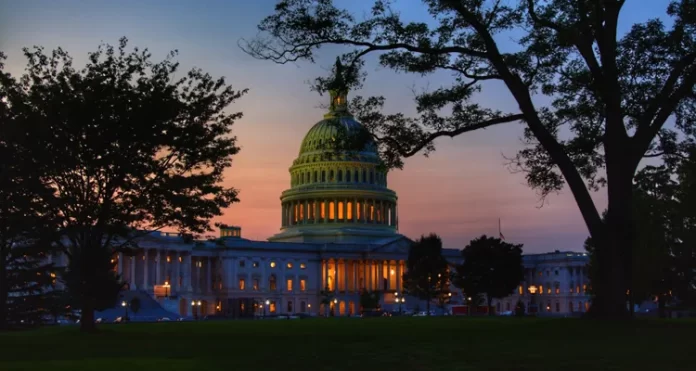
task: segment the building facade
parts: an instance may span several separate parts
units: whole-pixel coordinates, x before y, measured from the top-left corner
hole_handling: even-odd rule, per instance
[[[564,316],[581,314],[587,311],[590,305],[589,284],[587,268],[589,258],[586,253],[556,251],[551,253],[523,255],[524,279],[516,291],[511,296],[493,302],[497,312],[501,313],[514,311],[519,300],[523,303],[527,312],[542,315],[555,315]]]

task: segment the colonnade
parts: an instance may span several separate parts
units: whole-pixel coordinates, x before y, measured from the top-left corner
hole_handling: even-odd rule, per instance
[[[114,258],[116,262],[115,271],[130,285],[130,290],[149,290],[154,288],[167,286],[168,293],[185,292],[199,292],[203,293],[212,291],[215,284],[219,282],[220,278],[216,271],[219,265],[216,258],[201,256],[192,256],[190,252],[174,250],[168,250],[152,248],[139,249],[137,254],[133,256],[127,256],[119,252]]]
[[[374,168],[369,170],[362,168],[356,168],[328,167],[317,170],[303,170],[299,169],[291,171],[291,187],[310,184],[333,183],[352,183],[375,184],[387,187],[387,178],[386,173],[374,170]]]
[[[287,201],[282,204],[282,227],[297,225],[315,224],[335,222],[350,223],[375,224],[390,226],[398,229],[398,211],[396,202],[388,200],[356,198],[349,199],[345,198],[320,198],[316,199],[310,199]]]
[[[363,290],[374,291],[388,291],[401,292],[403,287],[402,277],[405,270],[405,262],[402,260],[363,260],[341,259],[324,259],[322,262],[322,288],[327,289],[332,292],[359,292]]]

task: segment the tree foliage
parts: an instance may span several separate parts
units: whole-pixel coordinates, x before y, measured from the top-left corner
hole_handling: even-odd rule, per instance
[[[408,257],[406,264],[406,271],[403,275],[403,285],[407,294],[414,296],[426,301],[428,315],[430,315],[430,304],[433,299],[437,299],[449,293],[449,270],[447,262],[442,253],[442,242],[439,236],[433,234],[426,236],[422,236],[410,246]]]
[[[605,317],[624,317],[623,295],[630,277],[635,228],[631,221],[633,177],[643,157],[661,157],[669,162],[681,145],[677,133],[694,134],[696,119],[696,1],[688,0],[671,1],[666,9],[671,25],[658,18],[635,24],[622,36],[617,29],[622,9],[629,6],[624,0],[520,0],[516,1],[448,0],[422,0],[433,22],[405,21],[389,0],[376,0],[370,11],[360,18],[326,0],[283,0],[276,5],[275,12],[260,23],[261,37],[248,41],[242,40],[241,48],[257,58],[283,63],[305,60],[313,61],[319,47],[330,44],[344,46],[351,50],[342,56],[351,85],[360,86],[364,79],[364,56],[377,54],[380,65],[395,71],[425,75],[444,71],[452,74],[451,84],[416,96],[417,117],[383,113],[384,97],[354,98],[352,111],[367,126],[379,144],[384,161],[392,167],[402,167],[402,158],[433,151],[435,138],[456,136],[467,132],[505,123],[523,123],[526,146],[513,160],[513,165],[526,172],[527,182],[544,197],[569,185],[591,235],[599,246],[597,268],[605,282],[594,304]],[[520,110],[505,112],[474,100],[479,91],[500,87],[487,82],[502,82]],[[606,184],[609,204],[607,218],[602,219],[589,193]],[[318,86],[327,83],[328,79],[318,79]],[[675,125],[665,125],[672,118]]]
[[[363,311],[371,311],[376,310],[380,308],[380,304],[381,292],[377,291],[372,291],[362,290],[360,294],[359,304]]]
[[[26,73],[18,79],[5,75],[1,83],[8,92],[6,104],[25,137],[32,139],[31,159],[40,164],[42,184],[55,193],[51,204],[58,214],[61,237],[57,242],[69,257],[69,266],[64,278],[69,290],[82,310],[82,329],[93,330],[93,311],[113,306],[122,285],[121,279],[114,274],[114,253],[133,251],[143,233],[165,227],[177,228],[182,233],[195,234],[210,230],[209,220],[237,200],[237,190],[222,185],[223,172],[231,166],[231,158],[239,151],[230,127],[242,114],[224,112],[229,105],[245,94],[246,90],[236,91],[221,78],[216,79],[196,68],[176,79],[180,65],[173,60],[177,52],[172,52],[161,62],[153,62],[149,51],[136,48],[127,51],[127,40],[122,37],[117,46],[103,45],[89,55],[85,68],[76,69],[69,54],[60,47],[49,54],[39,47],[23,50],[27,60]]]
[[[524,270],[522,264],[522,245],[511,244],[498,239],[484,235],[471,241],[462,251],[463,263],[457,266],[454,275],[453,282],[456,287],[461,288],[467,296],[474,297],[484,293],[490,310],[492,299],[499,299],[511,295],[521,282],[524,276]],[[489,310],[490,315],[493,312]]]
[[[696,188],[694,184],[696,164],[696,145],[684,149],[679,159],[659,166],[646,166],[637,174],[635,182],[635,192],[634,217],[637,228],[637,242],[632,265],[633,273],[628,292],[628,303],[639,303],[644,300],[657,298],[662,315],[666,305],[674,298],[693,305],[696,291],[696,238],[696,214],[693,207],[696,203]],[[590,254],[590,280],[593,286],[602,284],[593,268],[596,263],[596,251],[592,238],[588,238],[585,243],[585,248]]]

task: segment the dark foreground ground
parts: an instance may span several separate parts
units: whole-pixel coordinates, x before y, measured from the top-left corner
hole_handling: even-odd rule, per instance
[[[365,370],[579,370],[588,371],[611,370],[696,370],[696,320],[638,320],[625,323],[601,322],[573,319],[461,318],[417,318],[329,319],[170,323],[103,325],[99,334],[81,335],[75,327],[50,328],[21,333],[0,334],[0,370],[71,370],[119,371],[154,370],[281,370],[285,371],[342,370],[360,371]]]

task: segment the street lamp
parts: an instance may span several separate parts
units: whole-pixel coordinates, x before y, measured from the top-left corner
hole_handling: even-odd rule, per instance
[[[309,313],[311,316],[311,304],[309,304],[307,305]]]
[[[168,298],[169,294],[169,290],[170,286],[168,281],[166,281],[164,282],[165,292],[165,298]]]
[[[264,311],[264,318],[266,315],[266,307],[269,307],[270,305],[270,300],[266,300],[265,302]],[[270,311],[270,308],[269,309]]]
[[[194,315],[194,319],[197,320],[198,320],[198,312],[201,305],[202,304],[200,300],[199,301],[195,301],[195,300],[191,302],[192,308]]]
[[[124,317],[124,321],[128,319],[128,303],[126,301],[122,301],[121,305],[124,307],[125,313]]]
[[[402,303],[405,303],[405,298],[398,298],[398,296],[395,300],[399,305],[399,313],[401,316],[402,312]]]

